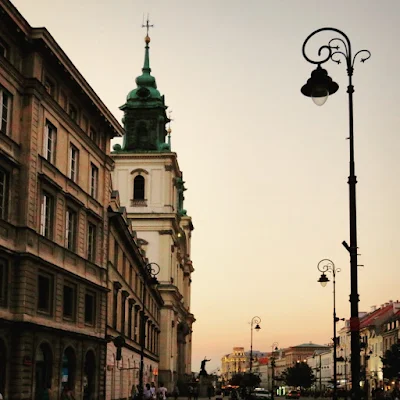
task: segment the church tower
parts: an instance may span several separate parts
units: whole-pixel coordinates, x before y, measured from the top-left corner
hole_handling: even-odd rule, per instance
[[[145,56],[141,75],[136,78],[137,87],[129,92],[125,103],[121,108],[124,113],[123,121],[125,130],[123,145],[115,145],[111,155],[115,163],[113,174],[113,188],[119,191],[121,206],[126,208],[127,215],[142,251],[149,263],[157,263],[160,268],[158,289],[164,302],[160,312],[159,355],[158,381],[163,382],[170,392],[179,378],[192,372],[191,358],[192,344],[192,325],[196,319],[190,311],[191,275],[194,270],[191,259],[191,236],[193,228],[192,220],[184,208],[184,199],[185,183],[177,159],[177,154],[171,151],[170,138],[171,129],[165,127],[171,120],[167,117],[164,97],[158,90],[155,78],[151,75],[149,47],[150,39],[148,33],[149,24],[147,20],[147,34],[145,38]],[[151,310],[144,309],[148,318],[147,323],[151,324]]]

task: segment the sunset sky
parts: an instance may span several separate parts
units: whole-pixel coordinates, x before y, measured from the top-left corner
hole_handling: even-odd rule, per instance
[[[398,39],[400,35],[400,1],[247,0],[68,0],[13,0],[14,4],[33,27],[45,26],[110,110],[121,121],[122,113],[119,109],[140,73],[143,63],[145,30],[141,28],[143,15],[149,13],[151,22],[150,64],[160,90],[172,112],[172,148],[176,153],[186,182],[185,207],[193,218],[192,258],[195,271],[192,276],[192,311],[197,321],[193,327],[193,370],[198,371],[204,356],[212,360],[207,364],[208,373],[217,370],[222,356],[237,346],[250,347],[250,321],[254,315],[261,318],[261,331],[254,334],[254,350],[269,351],[273,342],[285,347],[311,341],[320,344],[330,343],[332,335],[332,283],[323,288],[318,284],[317,262],[323,258],[330,258],[342,270],[337,276],[337,317],[349,317],[350,274],[348,253],[341,244],[344,239],[349,243],[348,206],[348,125],[347,78],[345,64],[324,63],[330,75],[339,85],[339,91],[320,108],[299,92],[314,68],[302,56],[303,41],[313,31],[327,25],[343,30],[352,42],[353,52],[367,48],[373,55],[365,64],[356,61],[354,76],[355,160],[356,164],[359,260],[360,311],[369,311],[371,306],[399,299],[400,145],[400,93]],[[332,36],[321,35],[313,41],[308,53],[312,58]]]

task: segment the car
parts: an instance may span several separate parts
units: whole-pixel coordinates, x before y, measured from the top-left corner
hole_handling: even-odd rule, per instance
[[[256,388],[252,391],[251,396],[254,399],[272,399],[271,392],[263,388]]]
[[[300,397],[300,392],[296,390],[293,390],[289,391],[286,395],[286,399],[299,399]]]

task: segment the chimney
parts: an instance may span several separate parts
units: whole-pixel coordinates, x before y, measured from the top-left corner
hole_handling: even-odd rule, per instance
[[[377,311],[375,310],[377,309],[376,305],[372,305],[374,306],[371,306],[371,312]]]
[[[393,303],[393,311],[394,313],[398,311],[399,309],[400,311],[400,302],[397,301]]]

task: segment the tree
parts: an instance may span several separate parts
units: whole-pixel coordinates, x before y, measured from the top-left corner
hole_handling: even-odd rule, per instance
[[[383,377],[389,379],[389,380],[396,379],[400,378],[400,343],[392,345],[390,350],[387,350],[384,355],[381,359],[383,364]]]
[[[303,362],[298,362],[292,367],[288,368],[282,372],[282,379],[288,386],[304,388],[310,388],[315,379],[314,375],[311,368],[307,363]]]
[[[260,377],[258,375],[251,373],[246,373],[242,374],[237,374],[233,375],[230,381],[231,386],[250,387],[255,387],[259,385],[261,381]]]

